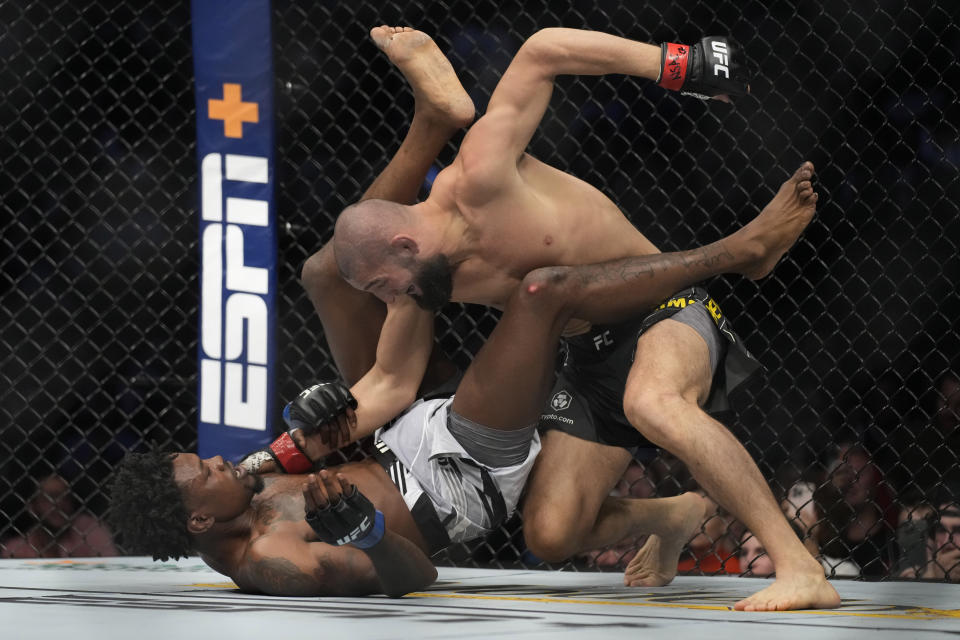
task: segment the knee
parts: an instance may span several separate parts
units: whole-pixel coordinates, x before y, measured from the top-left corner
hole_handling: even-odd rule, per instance
[[[624,414],[630,423],[646,438],[659,447],[672,450],[678,439],[682,437],[680,426],[670,419],[678,409],[678,403],[683,401],[679,394],[644,387],[625,395],[623,405]]]
[[[525,304],[549,307],[561,307],[570,299],[576,285],[572,275],[573,270],[569,267],[556,266],[538,268],[526,274],[519,290],[519,297]]]
[[[576,523],[565,523],[550,515],[549,511],[525,509],[523,513],[523,524],[524,540],[529,551],[538,558],[547,562],[561,562],[569,558],[579,551],[579,537]]]

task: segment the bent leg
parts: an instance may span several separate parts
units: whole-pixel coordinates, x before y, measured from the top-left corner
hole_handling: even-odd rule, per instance
[[[633,532],[630,526],[615,530],[597,525],[598,516],[605,501],[629,464],[631,457],[627,450],[581,439],[552,429],[541,436],[542,449],[528,479],[522,509],[524,537],[529,550],[539,558],[549,562],[559,562],[577,553],[613,544]]]
[[[680,458],[700,485],[759,538],[775,563],[778,576],[773,586],[736,605],[738,609],[767,610],[835,607],[840,603],[837,593],[825,580],[822,567],[806,550],[790,528],[757,466],[744,448],[728,430],[698,407],[710,391],[711,376],[707,343],[693,328],[673,320],[664,320],[645,332],[638,341],[635,361],[627,380],[624,408],[627,418],[649,440]]]
[[[665,540],[667,544],[657,545],[649,543],[644,547],[654,571],[635,576],[632,585],[658,586],[668,583],[675,574],[680,553],[703,519],[706,502],[696,493],[686,493],[676,497],[646,499],[610,497],[609,493],[623,474],[632,456],[626,450],[589,441],[552,429],[543,435],[541,452],[528,479],[522,513],[525,541],[532,554],[548,562],[558,562],[579,553],[612,545],[629,536],[651,534],[650,540]]]
[[[693,494],[658,500],[620,500],[607,497],[624,472],[631,456],[625,449],[603,445],[553,430],[542,437],[542,449],[528,481],[524,510],[525,534],[530,551],[547,561],[559,561],[578,552],[613,544],[627,536],[642,533],[657,534],[669,543],[645,551],[656,565],[654,575],[641,578],[651,585],[668,583],[675,573],[677,559],[687,539],[703,517],[703,500]],[[453,399],[452,412],[492,430],[518,431],[538,422],[553,378],[553,365],[560,333],[571,315],[580,313],[595,295],[606,293],[609,288],[622,288],[625,296],[635,299],[641,308],[649,304],[645,290],[616,281],[612,286],[607,280],[578,277],[594,267],[548,267],[530,272],[507,302],[502,318],[469,367]]]
[[[511,430],[537,423],[553,377],[556,352],[561,332],[570,318],[579,317],[595,320],[613,315],[635,316],[648,310],[684,285],[689,285],[703,277],[701,270],[673,268],[669,255],[655,254],[594,265],[540,268],[528,273],[507,301],[501,319],[472,362],[458,388],[452,407],[458,414],[493,429]],[[636,265],[664,270],[642,286],[635,283],[636,273],[647,274]]]
[[[415,109],[410,128],[395,155],[360,199],[382,199],[407,204],[415,202],[419,190],[432,164],[445,145],[458,130],[470,125],[475,116],[475,108],[449,61],[427,34],[407,27],[380,26],[371,30],[370,37],[406,78],[414,94]]]
[[[679,290],[720,274],[731,273],[741,274],[755,280],[765,277],[795,242],[813,218],[818,195],[813,189],[814,166],[805,161],[780,188],[774,197],[755,218],[729,236],[698,249],[633,257],[600,264],[579,266],[574,274],[582,282],[584,295],[577,302],[576,317],[607,324],[633,317],[661,302]]]
[[[376,198],[405,203],[413,203],[429,169],[439,153],[457,130],[468,125],[474,118],[474,107],[449,62],[426,34],[411,29],[381,26],[371,30],[371,38],[399,69],[411,85],[415,99],[415,110],[411,126],[395,155],[362,196],[361,200]],[[306,261],[300,279],[320,319],[337,367],[348,384],[356,382],[374,363],[378,337],[386,313],[385,306],[372,295],[355,289],[341,279],[334,259],[332,245],[328,244]],[[439,353],[434,351],[434,379],[452,375],[452,365],[440,362]]]

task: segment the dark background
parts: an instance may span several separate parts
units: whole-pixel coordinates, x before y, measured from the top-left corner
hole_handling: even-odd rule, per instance
[[[550,110],[530,148],[531,153],[600,187],[662,249],[683,249],[713,241],[750,219],[804,158],[817,166],[818,217],[775,274],[759,283],[721,277],[708,285],[768,374],[738,399],[739,417],[728,425],[745,443],[779,495],[798,477],[825,482],[840,443],[862,446],[899,501],[949,492],[960,479],[960,434],[935,417],[944,376],[958,374],[960,137],[958,4],[951,2],[605,2],[314,2],[274,1],[281,351],[278,408],[304,385],[335,374],[317,321],[295,278],[296,267],[329,237],[334,216],[362,192],[397,147],[414,105],[403,80],[366,37],[371,25],[410,24],[433,35],[482,112],[496,81],[523,40],[541,27],[562,26],[601,30],[644,41],[692,42],[704,34],[730,34],[756,66],[753,95],[731,106],[681,97],[646,82],[618,76],[559,79]],[[24,506],[37,478],[53,470],[68,478],[78,499],[97,516],[108,507],[103,485],[125,452],[151,444],[191,449],[196,430],[197,189],[189,7],[186,3],[95,1],[88,3],[0,2],[0,196],[4,213],[0,275],[3,322],[0,381],[0,539],[20,533],[33,523]],[[438,322],[441,344],[464,365],[496,321],[484,309],[450,306]],[[522,550],[513,529],[475,550],[453,550],[452,562],[507,561]],[[685,483],[682,474],[660,478],[660,494],[676,493]]]

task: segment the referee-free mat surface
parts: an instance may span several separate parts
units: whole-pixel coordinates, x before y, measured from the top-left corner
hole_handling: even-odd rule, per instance
[[[678,577],[670,586],[658,588],[625,588],[619,574],[441,568],[438,582],[428,590],[401,598],[285,598],[238,593],[232,582],[194,559],[161,563],[138,557],[102,559],[0,560],[0,637],[5,639],[62,638],[132,639],[253,638],[263,639],[330,638],[335,640],[473,638],[655,638],[711,640],[759,638],[781,640],[821,638],[895,639],[960,638],[960,585],[924,583],[834,581],[844,601],[836,610],[759,613],[733,612],[732,603],[766,585],[769,580],[729,577]]]

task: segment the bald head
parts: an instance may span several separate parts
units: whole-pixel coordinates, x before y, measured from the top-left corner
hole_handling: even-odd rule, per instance
[[[399,235],[412,233],[412,217],[407,207],[390,201],[374,199],[369,199],[354,204],[344,209],[336,221],[333,241],[336,260],[340,271],[348,278],[354,275],[362,266],[380,264],[391,254],[391,242]]]
[[[435,233],[414,208],[383,200],[370,199],[354,204],[344,210],[336,222],[333,243],[334,254],[341,276],[355,288],[371,293],[389,305],[398,295],[410,295],[424,308],[436,310],[451,299],[453,270],[447,256],[435,249]]]

